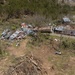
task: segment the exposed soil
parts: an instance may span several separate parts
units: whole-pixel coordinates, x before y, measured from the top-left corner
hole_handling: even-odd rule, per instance
[[[10,55],[13,55],[17,57],[24,56],[25,55],[26,47],[28,40],[26,39],[27,40],[23,40],[20,44],[20,46],[16,47],[17,46],[13,47],[14,46],[8,47],[8,52],[9,50]]]
[[[24,73],[23,70],[26,70],[28,67],[30,71],[29,70],[30,74],[29,72],[29,75],[54,75],[56,74],[52,71],[54,71],[54,66],[50,63],[48,61],[48,56],[51,54],[49,50],[51,49],[46,46],[43,46],[43,45],[40,47],[38,47],[32,50],[27,50],[26,46],[28,41],[29,40],[25,40],[21,42],[19,47],[16,47],[18,48],[11,46],[12,47],[8,47],[8,50],[11,57],[12,55],[16,57],[16,58],[23,57],[24,57],[25,53],[27,56],[31,56],[30,55],[35,59],[39,61],[39,64],[37,61],[33,60],[34,61],[38,64],[37,68],[35,65],[33,67],[32,63],[28,63],[27,60],[28,62],[30,58],[28,59],[25,60],[27,61],[24,61],[18,65],[21,65],[15,70],[13,74],[12,73],[8,73],[12,71],[12,67],[8,69],[7,73],[3,75],[17,75],[15,74],[20,75],[28,75],[28,70],[27,72],[25,71]],[[37,70],[37,69],[38,65],[41,69],[39,70],[41,71]],[[22,73],[16,73],[16,70],[20,71]],[[35,73],[35,69],[37,71],[36,74]],[[29,66],[24,66],[26,65],[31,65]],[[10,65],[8,62],[9,65],[7,66],[11,66]],[[31,70],[33,72],[30,72]],[[16,64],[15,67],[17,66]],[[31,69],[32,68],[34,69]]]
[[[23,62],[21,58],[19,62],[20,63],[18,63],[15,65],[9,68],[8,71],[3,75],[48,75],[47,71],[46,70],[42,65],[42,62],[38,59],[32,56],[26,56],[23,58]]]
[[[64,74],[68,75],[72,72],[73,74],[71,75],[74,75],[75,73],[74,71],[75,67],[75,57],[70,55],[70,53],[66,51],[64,51],[62,55],[57,55],[53,54],[55,53],[55,51],[51,46],[43,44],[40,44],[42,45],[38,47],[36,46],[32,48],[30,47],[31,48],[27,48],[28,40],[29,39],[24,39],[26,40],[21,41],[20,46],[17,47],[13,46],[8,47],[9,54],[10,54],[9,56],[5,58],[0,61],[0,75],[64,75]],[[14,63],[11,62],[14,61]]]

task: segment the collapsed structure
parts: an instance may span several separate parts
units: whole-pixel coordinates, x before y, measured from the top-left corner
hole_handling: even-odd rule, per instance
[[[11,40],[16,39],[21,39],[25,38],[26,35],[30,35],[30,34],[34,35],[35,34],[33,30],[32,29],[32,25],[25,25],[25,23],[22,23],[21,26],[21,28],[16,30],[15,32],[14,32],[9,29],[4,30],[1,35],[1,39],[7,39]]]
[[[2,34],[1,35],[1,39],[7,39],[11,40],[16,39],[22,39],[26,37],[26,36],[31,34],[32,35],[36,35],[36,32],[47,33],[54,33],[52,32],[57,33],[62,33],[62,34],[75,36],[75,30],[71,28],[70,24],[71,24],[72,21],[69,19],[71,18],[69,18],[65,16],[65,18],[64,16],[61,20],[62,25],[60,26],[61,25],[58,26],[49,24],[51,25],[43,27],[38,28],[38,27],[33,28],[33,26],[29,24],[27,25],[24,23],[21,24],[21,28],[16,30],[15,32],[14,32],[9,29],[4,30]]]

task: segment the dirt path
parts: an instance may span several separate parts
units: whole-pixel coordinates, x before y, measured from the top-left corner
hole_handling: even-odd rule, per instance
[[[10,55],[15,55],[17,57],[23,56],[26,50],[26,46],[28,41],[27,39],[25,40],[24,40],[19,44],[21,45],[17,47],[13,47],[13,46],[8,48]]]
[[[62,37],[68,38],[75,39],[75,36],[74,36],[62,35]],[[56,36],[60,37],[61,35],[62,34],[51,33],[50,35]]]

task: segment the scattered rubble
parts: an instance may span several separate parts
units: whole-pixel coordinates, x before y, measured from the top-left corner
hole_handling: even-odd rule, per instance
[[[27,36],[25,35],[30,35],[30,34],[34,35],[35,33],[32,29],[32,25],[28,24],[30,25],[26,25],[25,23],[22,23],[21,26],[21,28],[16,30],[14,33],[12,30],[7,29],[2,32],[0,40],[1,39],[6,39],[10,40],[19,39],[23,39]]]
[[[55,54],[60,55],[62,54],[60,51],[56,51]]]
[[[4,37],[5,37],[9,31],[9,29],[5,29],[7,30],[4,30],[2,34],[0,35]]]
[[[20,59],[20,60],[17,64],[10,67],[9,68],[4,74],[5,75],[48,75],[46,70],[43,68],[42,63],[43,65],[42,60],[41,62],[38,58],[31,56],[25,56],[25,57]],[[18,58],[17,61],[19,60]]]

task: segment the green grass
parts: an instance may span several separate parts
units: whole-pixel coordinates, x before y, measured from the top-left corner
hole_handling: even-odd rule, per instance
[[[71,56],[72,58],[75,58],[75,56],[73,56],[75,54],[69,51],[69,50],[66,50],[64,51],[64,50],[62,50],[62,55],[51,55],[48,57],[48,61],[53,64],[52,65],[53,65],[56,71],[56,72],[59,72],[56,75],[75,75],[75,64],[74,61],[71,59]],[[72,60],[72,61],[71,61]]]

